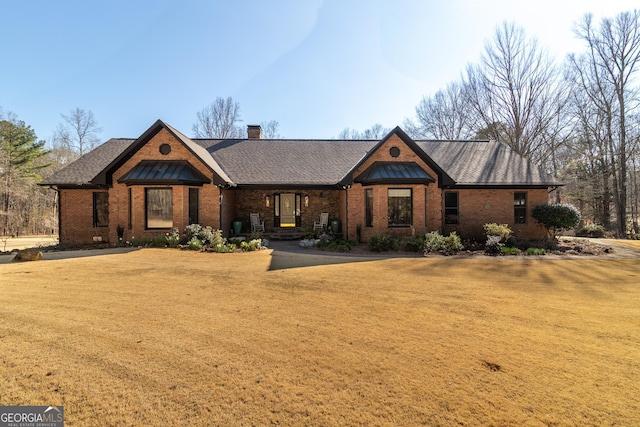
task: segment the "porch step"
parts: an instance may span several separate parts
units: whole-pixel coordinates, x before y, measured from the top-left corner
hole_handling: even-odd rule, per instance
[[[270,239],[275,240],[298,240],[302,239],[303,233],[301,229],[295,228],[290,229],[281,229],[271,230],[264,233],[264,236]]]

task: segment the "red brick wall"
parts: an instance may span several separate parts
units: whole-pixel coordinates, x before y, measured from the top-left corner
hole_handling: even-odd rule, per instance
[[[344,224],[343,198],[344,191],[338,189],[316,190],[297,190],[278,188],[272,189],[245,189],[227,190],[223,194],[234,193],[235,197],[235,208],[233,212],[233,217],[243,221],[243,232],[248,232],[250,228],[249,214],[253,212],[259,213],[261,220],[265,220],[265,227],[267,231],[274,229],[274,195],[280,193],[292,193],[301,195],[301,228],[312,227],[315,221],[319,221],[321,212],[328,212],[330,219],[340,219]],[[271,198],[270,207],[266,206],[265,198],[268,194]],[[305,206],[304,197],[309,195],[309,205]]]
[[[212,172],[180,142],[173,137],[167,130],[163,129],[113,174],[113,187],[109,189],[109,228],[93,229],[92,190],[61,190],[60,205],[60,239],[62,243],[88,243],[93,241],[92,237],[98,233],[104,241],[117,242],[117,225],[125,229],[124,240],[134,237],[150,237],[164,233],[168,230],[145,230],[145,188],[166,188],[170,186],[129,186],[116,182],[142,160],[186,160],[206,176],[212,178]],[[220,225],[220,189],[212,183],[199,187],[199,220],[200,224],[218,229]],[[173,227],[183,230],[188,224],[188,192],[189,186],[172,186],[173,210]],[[133,205],[131,215],[132,221],[131,228],[129,228],[129,189],[132,190]],[[159,151],[160,145],[165,143],[171,145],[171,152],[167,155],[162,155]]]
[[[61,224],[59,226],[59,233],[60,243],[65,244],[84,244],[94,242],[94,237],[98,237],[107,242],[109,238],[109,228],[105,227],[94,228],[93,223],[93,194],[95,190],[65,190],[63,189],[59,191],[59,197]],[[111,199],[109,203],[111,206]]]
[[[488,189],[478,190],[466,189],[468,190],[458,190],[459,216],[459,225],[445,225],[443,231],[447,233],[455,230],[464,238],[474,238],[484,240],[484,233],[483,224],[488,223],[508,224],[517,238],[526,239],[541,239],[545,237],[545,231],[531,216],[531,212],[536,205],[548,203],[548,194],[546,189],[534,190],[520,190],[504,189],[492,190]],[[525,192],[527,196],[527,222],[523,224],[514,224],[514,192]]]
[[[437,185],[438,176],[419,156],[396,135],[392,135],[376,152],[372,153],[365,163],[354,172],[354,178],[360,174],[377,161],[415,162],[434,178],[437,182],[426,185],[422,184],[402,185],[382,185],[364,186],[355,183],[348,191],[348,237],[355,240],[357,236],[357,226],[361,225],[362,235],[362,240],[366,241],[373,233],[378,232],[402,236],[407,236],[417,233],[422,233],[436,229],[440,229],[442,220],[441,197],[441,192]],[[410,188],[412,192],[412,228],[388,228],[388,215],[387,192],[389,188]],[[373,189],[373,227],[365,227],[365,191],[368,187]],[[391,147],[399,147],[400,155],[395,158],[390,155],[389,151]]]
[[[173,208],[173,227],[182,231],[188,224],[189,202],[188,196],[189,186],[145,185],[137,185],[129,186],[116,182],[142,160],[186,160],[207,177],[212,178],[212,172],[179,141],[174,138],[166,129],[162,129],[146,144],[139,150],[123,165],[113,173],[113,186],[110,190],[110,239],[115,242],[117,238],[116,228],[118,224],[125,227],[125,240],[134,237],[151,237],[155,235],[166,233],[166,230],[146,230],[145,225],[145,188],[172,188]],[[199,188],[199,223],[205,226],[210,226],[217,230],[220,226],[219,188],[212,184],[206,184]],[[129,209],[128,188],[132,189],[133,206],[132,213],[132,228],[128,229],[128,221]],[[171,152],[167,155],[163,155],[158,151],[161,144],[170,144]]]

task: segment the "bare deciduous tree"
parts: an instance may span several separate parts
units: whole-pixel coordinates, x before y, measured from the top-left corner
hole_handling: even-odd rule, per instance
[[[372,125],[370,128],[363,130],[365,131],[360,132],[355,129],[351,129],[347,127],[342,130],[338,135],[337,139],[350,140],[348,139],[357,140],[374,140],[383,138],[386,134],[390,132],[390,129],[383,127],[380,123]]]
[[[445,139],[449,140],[470,139],[476,135],[476,116],[471,105],[468,101],[465,83],[454,82],[447,85],[446,89],[437,91],[433,96],[423,98],[416,108],[416,123],[410,122],[405,122],[405,126],[412,137],[416,138]]]
[[[245,132],[238,124],[242,121],[240,114],[240,107],[238,102],[234,102],[230,96],[225,99],[221,97],[217,97],[214,102],[207,106],[197,113],[197,122],[193,125],[192,130],[196,138],[213,138],[217,139],[234,138],[239,138],[244,136]]]
[[[633,111],[639,107],[638,100],[634,93],[633,80],[640,61],[640,11],[622,12],[613,19],[606,18],[601,21],[600,26],[594,26],[592,16],[588,13],[577,26],[574,33],[587,44],[587,52],[581,57],[570,56],[569,61],[574,73],[578,78],[574,80],[596,109],[600,119],[604,121],[605,132],[602,138],[607,155],[608,172],[612,180],[618,237],[625,237],[627,229],[628,175],[631,158],[635,147],[629,145],[628,133],[629,129],[628,122]],[[599,136],[595,133],[591,133],[595,137]]]
[[[264,138],[269,139],[274,139],[281,138],[279,131],[279,122],[275,120],[273,120],[266,122],[261,122],[262,133]]]
[[[549,152],[551,144],[557,143],[557,138],[549,140],[549,136],[559,133],[552,127],[565,124],[558,122],[557,117],[565,102],[566,95],[562,89],[557,68],[544,50],[540,48],[535,39],[527,39],[523,29],[512,24],[505,23],[496,29],[494,40],[486,43],[484,52],[478,65],[468,65],[464,83],[470,104],[474,108],[482,127],[489,131],[494,130],[496,134],[492,138],[501,140],[511,146],[516,152],[539,162]]]
[[[91,110],[85,110],[80,108],[76,108],[67,115],[61,113],[64,123],[59,124],[57,129],[54,135],[53,146],[58,146],[66,149],[77,156],[81,156],[96,147],[100,142],[99,135],[102,131]]]

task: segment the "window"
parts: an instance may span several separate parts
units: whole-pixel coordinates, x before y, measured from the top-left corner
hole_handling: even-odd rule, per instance
[[[199,219],[198,215],[199,213],[199,188],[189,188],[189,224],[199,224]]]
[[[459,207],[458,192],[445,192],[444,216],[445,220],[445,224],[459,224]]]
[[[373,227],[373,189],[365,189],[365,227]]]
[[[406,227],[411,226],[412,222],[411,214],[412,210],[412,189],[388,189],[388,227]]]
[[[109,213],[108,192],[93,192],[93,219],[94,227],[109,227]]]
[[[171,188],[147,188],[145,191],[146,227],[147,229],[170,228],[173,226],[173,219],[172,192]]]
[[[525,224],[526,222],[527,209],[526,202],[526,193],[522,192],[515,192],[514,195],[514,224]]]

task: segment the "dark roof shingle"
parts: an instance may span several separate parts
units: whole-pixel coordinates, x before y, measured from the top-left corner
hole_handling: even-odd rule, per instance
[[[154,126],[165,126],[229,185],[280,185],[303,186],[331,186],[350,181],[350,174],[381,141],[365,140],[306,140],[284,139],[277,140],[259,139],[191,139],[159,120]],[[422,150],[430,160],[450,177],[457,186],[546,186],[561,185],[558,181],[505,145],[494,141],[414,141],[408,141],[418,150]],[[93,178],[102,173],[138,139],[111,139],[45,180],[41,185],[76,186],[90,185]],[[408,138],[398,127],[395,131]],[[385,169],[380,171],[388,174],[394,172]]]
[[[114,138],[107,141],[44,180],[40,185],[77,186],[91,186],[90,181],[97,175],[112,161],[126,150],[135,140],[131,139]]]

